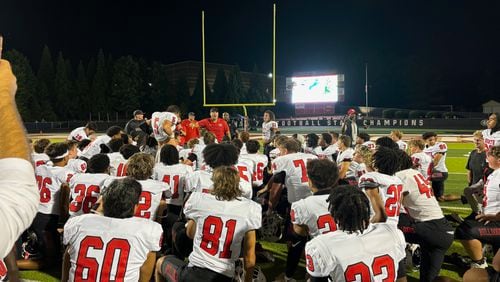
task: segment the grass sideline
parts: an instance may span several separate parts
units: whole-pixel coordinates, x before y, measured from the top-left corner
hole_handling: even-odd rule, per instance
[[[446,162],[449,172],[449,177],[445,185],[445,193],[461,195],[464,187],[466,187],[467,183],[466,171],[465,167],[468,154],[474,147],[472,143],[448,143],[448,152]],[[287,251],[286,244],[261,242],[264,248],[272,252],[275,257],[275,263],[258,264],[262,269],[266,277],[267,281],[273,281],[273,279],[285,270]],[[61,270],[49,270],[48,274],[43,272],[35,271],[21,271],[21,278],[37,281],[60,281],[50,274],[55,275],[59,274]],[[459,201],[440,203],[445,214],[455,212],[464,217],[470,213],[470,209]],[[444,263],[439,275],[446,276],[461,281],[464,270],[459,269],[454,265]],[[448,254],[455,252],[465,255],[465,251],[460,243],[455,241],[449,250]],[[303,260],[301,260],[299,267],[294,278],[304,281],[305,269],[305,265]],[[419,271],[408,272],[408,281],[418,281]],[[51,139],[51,142],[59,142],[63,139]]]

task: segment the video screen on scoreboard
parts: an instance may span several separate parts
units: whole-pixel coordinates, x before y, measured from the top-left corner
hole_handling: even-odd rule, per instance
[[[338,75],[325,75],[323,76],[311,76],[293,77],[291,78],[292,86],[292,103],[306,103],[329,102],[338,102]]]

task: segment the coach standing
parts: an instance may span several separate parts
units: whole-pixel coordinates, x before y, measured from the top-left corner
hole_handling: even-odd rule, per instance
[[[128,121],[125,127],[125,131],[128,135],[132,135],[132,132],[137,131],[142,131],[140,127],[141,124],[145,122],[144,117],[144,113],[140,110],[136,110],[133,112],[134,118]]]
[[[22,122],[16,107],[15,98],[16,86],[16,79],[11,70],[9,62],[5,60],[0,60],[0,120],[2,120],[2,125],[0,128],[0,200],[2,204],[0,207],[0,222],[2,222],[2,232],[0,232],[0,258],[6,257],[23,231],[30,226],[37,211],[40,197],[37,188],[34,175],[34,170],[30,160],[30,151]]]
[[[343,121],[343,124],[341,128],[342,135],[346,135],[350,137],[351,137],[351,147],[352,145],[352,141],[355,140],[354,137],[357,137],[358,131],[357,125],[356,122],[356,111],[352,108],[347,111],[347,115],[345,117]]]
[[[210,132],[214,134],[217,139],[219,143],[223,141],[223,137],[226,136],[230,139],[231,138],[230,133],[230,131],[227,122],[223,119],[218,117],[219,113],[217,108],[211,108],[210,111],[210,118],[207,118],[202,120],[198,123],[200,127],[205,128]]]

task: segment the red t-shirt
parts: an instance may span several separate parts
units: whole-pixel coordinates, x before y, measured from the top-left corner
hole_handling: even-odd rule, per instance
[[[219,118],[214,122],[210,119],[212,118],[207,118],[200,121],[199,122],[199,126],[201,127],[205,127],[208,131],[213,133],[219,142],[221,142],[226,132],[229,132],[229,128],[225,120],[221,118]]]
[[[185,142],[189,142],[189,140],[200,137],[198,121],[194,120],[192,122],[188,119],[184,119],[181,123],[182,127],[183,125],[183,130],[184,130],[186,134],[184,138],[185,138]]]

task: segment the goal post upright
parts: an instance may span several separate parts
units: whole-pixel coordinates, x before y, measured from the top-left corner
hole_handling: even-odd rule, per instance
[[[242,107],[244,112],[245,120],[245,128],[247,128],[247,121],[248,115],[246,106],[247,107],[272,106],[276,106],[276,13],[277,9],[276,7],[276,3],[273,3],[273,20],[272,45],[272,101],[268,102],[256,103],[234,103],[230,104],[214,103],[207,103],[206,94],[206,55],[205,48],[206,44],[205,37],[205,12],[203,9],[201,13],[202,53],[202,77],[203,107]]]

